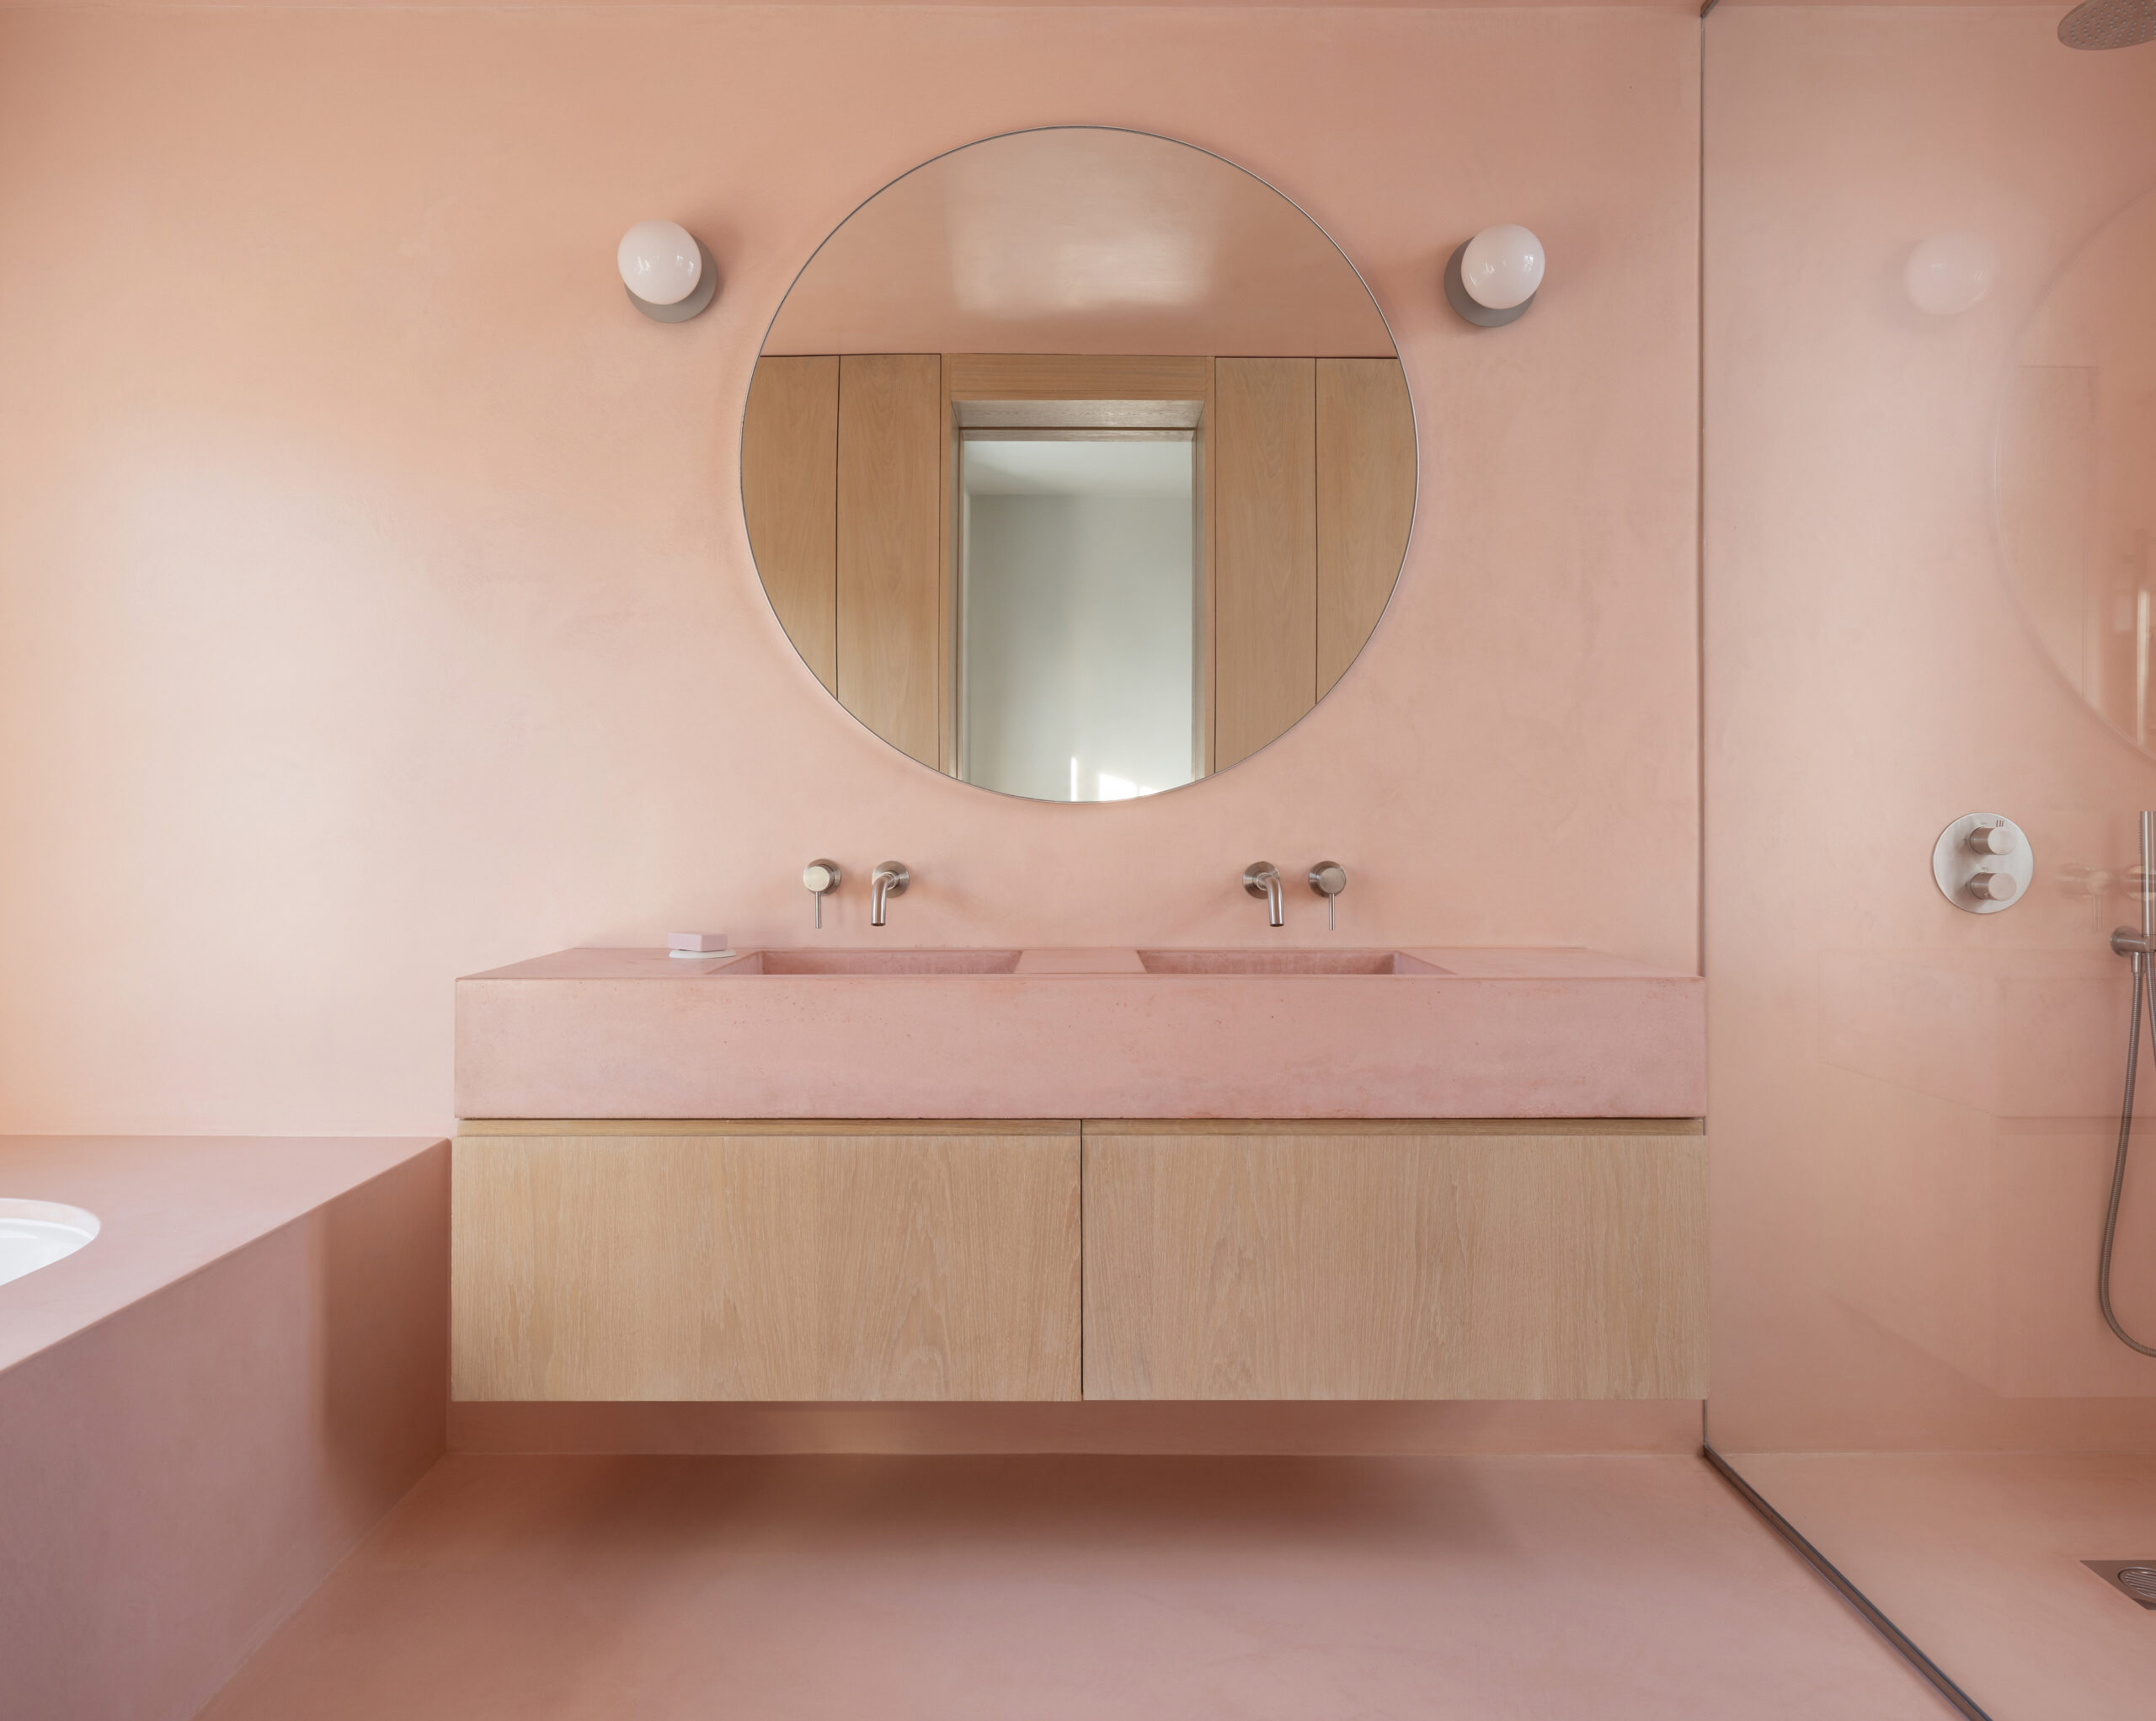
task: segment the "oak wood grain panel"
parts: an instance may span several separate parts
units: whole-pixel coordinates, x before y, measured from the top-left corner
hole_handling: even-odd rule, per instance
[[[774,609],[796,648],[826,688],[835,692],[836,531],[840,361],[835,356],[780,356],[760,358],[754,372],[742,431],[741,479],[744,509],[754,559]]]
[[[452,1394],[464,1400],[1005,1400],[1076,1398],[1079,1389],[1079,1138],[1074,1125],[1053,1134],[779,1133],[527,1136],[460,1134],[452,1157]]]
[[[950,398],[954,400],[1201,400],[1208,392],[1214,361],[1188,356],[952,354],[945,357],[950,377]]]
[[[1084,1178],[1086,1397],[1178,1399],[1696,1398],[1705,1393],[1705,1156],[1702,1136],[1390,1133],[1375,1124],[1355,1132],[1114,1134],[1087,1127]]]
[[[939,395],[937,409],[938,603],[937,624],[937,767],[945,775],[956,776],[958,771],[958,670],[959,484],[962,473],[958,428],[949,391],[951,366],[947,358],[938,355]]]
[[[878,735],[932,768],[939,764],[941,569],[942,361],[933,355],[846,355],[841,357],[837,478],[835,652],[837,694],[845,707]]]
[[[1406,553],[1417,490],[1415,427],[1401,366],[1396,359],[1322,358],[1315,363],[1315,478],[1317,596],[1317,696],[1328,693],[1369,639],[1394,588]]]
[[[462,1119],[458,1125],[459,1136],[490,1135],[552,1136],[763,1136],[895,1137],[911,1136],[1072,1136],[1081,1128],[1076,1120],[1043,1120],[653,1119]],[[1155,1123],[1144,1125],[1148,1130],[1159,1128]]]
[[[1170,1132],[1182,1136],[1221,1135],[1241,1136],[1288,1135],[1302,1137],[1348,1136],[1578,1136],[1601,1135],[1697,1136],[1705,1134],[1705,1120],[1693,1118],[1549,1118],[1331,1119],[1164,1119],[1085,1120],[1081,1128],[1086,1139],[1113,1135],[1156,1136]]]
[[[1221,358],[1215,361],[1212,474],[1214,485],[1214,757],[1217,768],[1225,769],[1274,740],[1312,708],[1317,695],[1315,361],[1309,358]]]
[[[1214,770],[1215,613],[1214,500],[1217,488],[1211,479],[1211,457],[1213,410],[1211,369],[1209,364],[1205,401],[1193,434],[1193,776],[1200,778]]]

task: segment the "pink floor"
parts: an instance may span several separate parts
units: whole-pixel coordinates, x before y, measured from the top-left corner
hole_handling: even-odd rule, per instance
[[[2143,1717],[2156,1713],[2156,1611],[2147,1611],[2084,1569],[2082,1560],[2156,1559],[2156,1457],[2134,1455],[1753,1454],[1731,1458],[1733,1467],[1997,1721],[2045,1721],[2052,1717]]]
[[[1838,1718],[1843,1721],[1937,1721],[1945,1704],[1697,1458],[1659,1456],[1284,1459],[1081,1457],[450,1457],[442,1462],[203,1713],[216,1721],[551,1718]]]

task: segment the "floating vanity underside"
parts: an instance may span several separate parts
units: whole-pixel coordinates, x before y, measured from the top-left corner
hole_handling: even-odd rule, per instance
[[[1521,1121],[467,1121],[453,1158],[453,1396],[465,1400],[865,1400],[1684,1398],[1705,1395],[1706,1141],[1696,1120],[1537,1120]]]

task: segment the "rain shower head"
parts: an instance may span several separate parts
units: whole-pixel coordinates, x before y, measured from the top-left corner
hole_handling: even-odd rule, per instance
[[[2125,48],[2156,40],[2156,0],[2084,0],[2063,18],[2057,30],[2058,40],[2068,48],[2091,51]]]

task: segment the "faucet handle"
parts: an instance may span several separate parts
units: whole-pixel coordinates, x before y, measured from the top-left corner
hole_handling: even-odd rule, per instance
[[[1314,864],[1307,874],[1307,880],[1313,891],[1325,897],[1328,906],[1328,931],[1337,930],[1337,897],[1347,889],[1348,875],[1345,868],[1335,861],[1323,860]]]
[[[829,859],[819,859],[810,862],[803,869],[803,882],[805,888],[811,893],[814,901],[814,925],[820,931],[822,900],[825,895],[835,890],[842,881],[842,873],[838,863]]]

